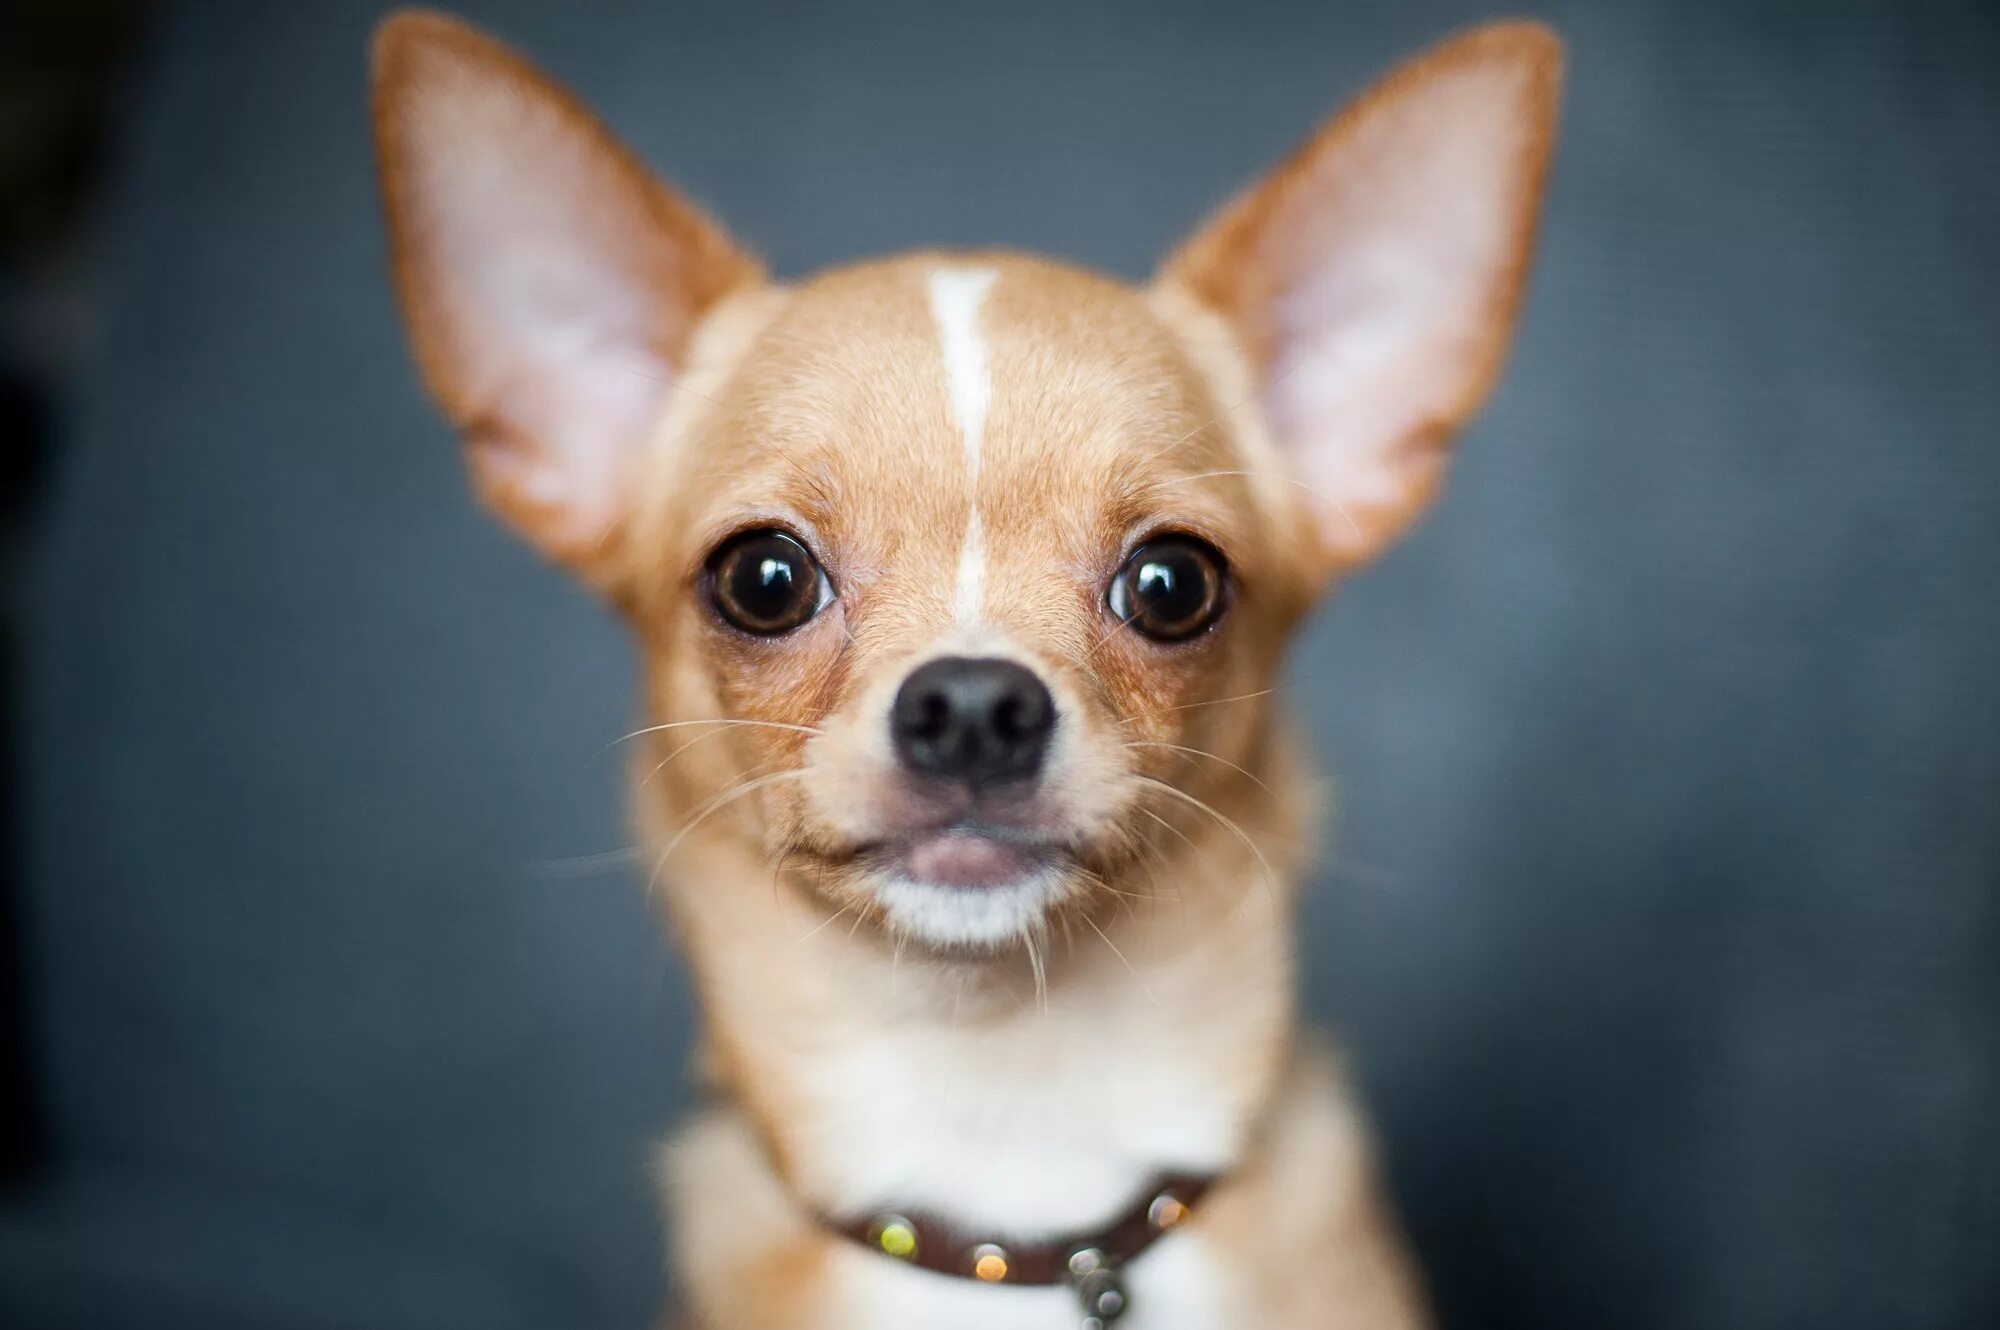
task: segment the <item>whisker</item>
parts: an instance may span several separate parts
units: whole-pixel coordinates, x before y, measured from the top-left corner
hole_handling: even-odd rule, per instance
[[[1123,629],[1129,626],[1143,610],[1143,606],[1120,620],[1093,644],[1085,654],[1084,658],[1087,663],[1100,649]]]
[[[1099,888],[1126,901],[1141,901],[1147,898],[1139,893],[1128,891],[1113,885],[1107,877],[1098,873],[1088,874],[1097,884]]]
[[[1219,469],[1182,476],[1164,478],[1150,483],[1145,488],[1158,488],[1176,484],[1190,483],[1209,478],[1232,476],[1273,480],[1302,489],[1328,505],[1340,514],[1358,538],[1363,534],[1360,527],[1346,507],[1321,490],[1295,477],[1276,472],[1244,469]]]
[[[819,727],[746,718],[714,717],[670,722],[648,726],[632,731],[605,745],[601,752],[643,736],[698,725],[759,727],[815,735],[824,733]]]
[[[1276,903],[1276,876],[1262,850],[1239,824],[1207,803],[1168,783],[1137,775],[1136,780],[1145,786],[1178,799],[1207,814],[1232,833],[1255,857],[1264,874],[1264,886]]]
[[[637,861],[642,857],[643,847],[638,844],[608,851],[542,860],[528,865],[528,871],[536,876],[548,878],[583,877],[621,865]]]
[[[1272,695],[1278,690],[1274,688],[1267,688],[1253,692],[1217,699],[1200,700],[1163,709],[1168,714],[1203,707],[1239,702]],[[1128,717],[1121,720],[1121,724],[1131,724],[1137,717]]]
[[[1167,868],[1171,866],[1164,847],[1151,838],[1134,836],[1134,843],[1137,853],[1133,861],[1135,866],[1144,869],[1148,876],[1151,889],[1151,899],[1160,899],[1164,894],[1154,867]],[[1154,816],[1146,809],[1139,807],[1138,811]]]
[[[1157,741],[1126,741],[1124,746],[1128,748],[1161,748],[1197,757],[1204,757],[1220,763],[1241,774],[1267,793],[1275,793],[1267,783],[1243,767],[1215,753],[1196,748]]]
[[[1024,934],[1024,942],[1033,972],[1037,1001],[1044,1019],[1049,1013],[1046,967],[1039,946],[1039,927]]]
[[[647,887],[649,899],[657,885],[660,873],[671,856],[694,830],[725,805],[752,793],[784,780],[800,778],[804,775],[804,769],[795,767],[742,781],[710,799],[670,841],[660,855]]]
[[[1095,932],[1134,978],[1141,990],[1152,1004],[1157,1007],[1160,1001],[1122,952],[1099,925],[1086,914],[1083,918],[1085,923]]]
[[[1200,850],[1196,843],[1179,828],[1150,809],[1141,807],[1136,810],[1142,813],[1179,838],[1192,850],[1199,854]]]
[[[713,728],[677,746],[667,757],[654,767],[640,783],[639,789],[643,790],[648,785],[687,750],[702,741],[728,732],[726,728]]]
[[[774,902],[778,899],[781,889],[781,879],[785,864],[794,851],[794,847],[787,845],[780,847],[774,855],[770,857],[771,881],[771,891]]]
[[[802,945],[855,908],[851,903],[843,906],[838,910],[799,938],[794,941],[792,945],[797,946]]]
[[[1198,859],[1202,851],[1185,832],[1151,810],[1142,806],[1137,806],[1137,810],[1183,841]],[[1185,922],[1187,904],[1185,890],[1177,880],[1173,882],[1174,895],[1182,917]],[[1162,868],[1170,868],[1171,864],[1164,849],[1155,843],[1149,847]],[[1160,883],[1158,875],[1148,866],[1148,876],[1154,887],[1156,898],[1160,893]]]

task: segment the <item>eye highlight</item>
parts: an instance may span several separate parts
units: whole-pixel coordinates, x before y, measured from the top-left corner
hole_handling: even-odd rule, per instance
[[[708,597],[722,618],[740,631],[761,636],[777,636],[796,629],[812,619],[834,598],[831,583],[812,553],[794,537],[775,528],[742,533],[723,543],[708,560],[705,580]]]
[[[1212,546],[1190,535],[1168,534],[1147,541],[1134,550],[1109,584],[1105,601],[1112,615],[1148,638],[1167,643],[1184,641],[1206,631],[1218,620],[1225,606],[1225,576],[1222,556]]]

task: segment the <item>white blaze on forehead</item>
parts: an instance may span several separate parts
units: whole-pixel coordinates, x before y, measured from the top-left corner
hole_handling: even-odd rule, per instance
[[[985,557],[983,523],[975,500],[963,540],[954,595],[954,610],[956,619],[963,624],[978,622],[983,604]]]
[[[983,524],[976,501],[984,426],[991,393],[991,379],[979,323],[980,308],[998,273],[991,268],[941,268],[931,273],[928,290],[931,310],[939,332],[951,409],[965,451],[970,515],[961,551],[955,594],[955,613],[962,623],[978,619],[983,595],[985,560]]]

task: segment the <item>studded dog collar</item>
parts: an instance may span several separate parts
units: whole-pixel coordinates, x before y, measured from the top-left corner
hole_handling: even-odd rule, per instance
[[[1122,1268],[1164,1235],[1190,1219],[1194,1207],[1215,1180],[1209,1175],[1173,1175],[1158,1177],[1134,1206],[1100,1230],[1036,1242],[1003,1242],[968,1233],[941,1217],[912,1213],[882,1213],[860,1221],[832,1225],[846,1236],[886,1256],[940,1274],[990,1283],[1033,1286],[1068,1285],[1075,1290],[1081,1303],[1083,1330],[1103,1330],[1126,1311],[1130,1301],[1122,1280]]]

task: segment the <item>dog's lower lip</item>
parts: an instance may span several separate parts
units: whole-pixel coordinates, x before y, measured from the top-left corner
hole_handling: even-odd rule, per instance
[[[953,828],[901,840],[876,852],[886,865],[909,879],[934,885],[972,890],[995,888],[1015,883],[1049,864],[1056,851],[1046,844],[1014,835],[994,834],[980,830]]]

